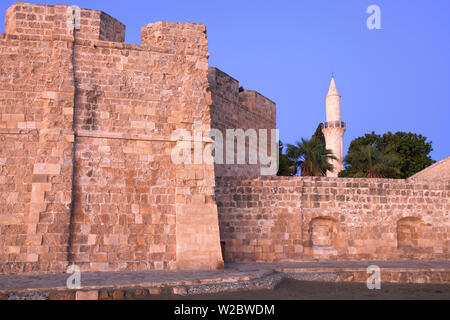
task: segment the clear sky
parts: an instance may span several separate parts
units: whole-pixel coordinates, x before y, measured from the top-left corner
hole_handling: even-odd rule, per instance
[[[450,121],[450,0],[338,0],[279,1],[192,0],[188,1],[162,0],[139,1],[87,0],[29,1],[30,3],[53,4],[70,4],[85,8],[102,10],[127,25],[126,42],[140,44],[140,27],[155,21],[194,22],[207,24],[211,67],[215,66],[239,80],[246,89],[256,90],[277,103],[277,120],[283,142],[292,143],[302,137],[309,138],[314,132],[319,122],[325,121],[325,98],[333,71],[336,76],[336,82],[341,95],[342,120],[347,122],[348,127],[344,140],[344,153],[352,139],[373,131],[378,133],[402,131],[421,133],[433,141],[433,159],[440,160],[450,155],[449,125]],[[369,5],[378,5],[381,10],[381,30],[369,30],[365,23],[369,16],[366,12]],[[4,26],[4,12],[15,1],[1,0],[0,5],[0,24]]]

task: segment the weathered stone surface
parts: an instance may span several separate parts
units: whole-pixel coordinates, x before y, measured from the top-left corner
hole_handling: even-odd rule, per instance
[[[226,242],[225,260],[229,262],[267,262],[312,260],[425,259],[448,259],[450,255],[450,211],[449,182],[424,184],[405,180],[317,178],[299,178],[269,177],[252,179],[246,178],[222,177],[217,179],[216,196],[219,212],[221,239]]]

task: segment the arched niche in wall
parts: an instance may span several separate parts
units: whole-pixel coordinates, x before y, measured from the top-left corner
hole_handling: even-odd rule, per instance
[[[397,223],[397,245],[399,249],[411,249],[419,247],[419,239],[420,233],[419,228],[422,221],[419,217],[407,217],[400,219]]]
[[[310,237],[311,243],[313,248],[334,248],[334,242],[337,236],[337,225],[336,227],[337,222],[334,218],[328,217],[318,217],[311,220],[310,225]]]

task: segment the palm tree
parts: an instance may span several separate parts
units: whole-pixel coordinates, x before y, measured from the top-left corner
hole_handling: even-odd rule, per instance
[[[297,169],[293,161],[289,159],[289,157],[283,152],[284,150],[284,145],[282,141],[280,141],[279,144],[279,169],[277,175],[278,176],[295,176],[297,173]]]
[[[383,178],[391,177],[401,172],[396,166],[398,163],[399,159],[398,155],[393,152],[387,151],[386,153],[379,150],[373,145],[360,145],[358,148],[350,152],[345,158],[346,165],[351,165],[353,174],[352,177]]]
[[[333,171],[333,165],[328,161],[333,160],[337,160],[332,151],[325,148],[325,146],[316,139],[306,140],[302,138],[302,142],[297,142],[296,145],[287,145],[287,154],[289,159],[295,163],[296,168],[301,169],[301,176],[326,176],[327,171]]]

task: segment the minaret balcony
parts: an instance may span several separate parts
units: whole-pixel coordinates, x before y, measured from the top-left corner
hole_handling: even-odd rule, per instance
[[[332,121],[330,122],[326,122],[322,124],[323,128],[346,128],[346,123],[342,121]]]

